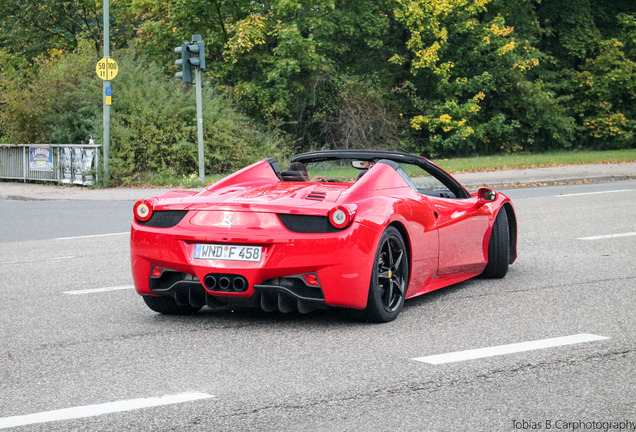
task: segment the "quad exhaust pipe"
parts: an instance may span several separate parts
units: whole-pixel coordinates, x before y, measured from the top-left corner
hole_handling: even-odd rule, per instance
[[[248,282],[246,278],[240,275],[224,274],[208,274],[204,279],[204,283],[207,288],[212,291],[239,292],[243,292],[247,290],[248,286]]]

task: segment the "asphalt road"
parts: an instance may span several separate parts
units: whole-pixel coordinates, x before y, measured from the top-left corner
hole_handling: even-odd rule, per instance
[[[132,288],[127,235],[132,202],[0,201],[0,429],[17,423],[15,430],[58,431],[192,430],[201,431],[419,431],[606,430],[636,430],[636,234],[636,181],[610,183],[507,190],[514,202],[519,224],[519,257],[504,280],[472,280],[408,301],[400,317],[390,324],[372,325],[349,320],[342,311],[318,311],[308,315],[269,314],[253,310],[202,313],[189,317],[164,317],[151,312]],[[440,364],[414,360],[433,355],[536,341],[543,342],[571,336],[570,344],[506,354]]]

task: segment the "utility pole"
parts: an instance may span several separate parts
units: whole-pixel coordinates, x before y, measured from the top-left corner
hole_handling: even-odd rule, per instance
[[[110,109],[112,102],[112,95],[111,80],[117,76],[118,72],[118,66],[115,60],[110,58],[109,41],[109,0],[104,0],[103,19],[104,35],[103,58],[99,60],[96,66],[96,72],[103,81],[103,144],[104,166],[104,184],[107,184],[109,179],[109,169],[110,131],[111,122]]]
[[[115,60],[110,58],[109,39],[109,0],[104,0],[103,11],[104,44],[103,49],[103,58],[96,64],[96,72],[103,81],[103,145],[104,167],[104,184],[107,185],[109,178],[109,155],[111,130],[110,132],[111,122],[110,108],[112,104],[112,95],[111,80],[117,76],[118,72],[118,66]]]
[[[110,115],[110,104],[107,104],[107,97],[110,99],[105,93],[110,92],[110,79],[107,74],[107,79],[103,81],[103,140],[104,162],[104,183],[107,184],[109,180],[109,164],[110,136],[110,128],[111,124]],[[104,0],[103,11],[103,20],[104,38],[103,55],[104,59],[108,59],[110,57],[109,40],[109,0]]]

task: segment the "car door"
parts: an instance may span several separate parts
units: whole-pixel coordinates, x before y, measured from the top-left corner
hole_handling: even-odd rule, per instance
[[[473,196],[449,175],[438,167],[433,165],[419,167],[422,169],[412,181],[417,191],[429,204],[433,208],[439,240],[438,271],[439,276],[449,275],[457,273],[477,273],[481,271],[487,261],[487,234],[492,216],[491,206],[478,202],[477,196]]]
[[[439,254],[438,275],[448,275],[456,273],[467,273],[480,272],[483,268],[487,261],[487,254],[488,238],[486,234],[489,228],[492,211],[489,205],[480,205],[476,196],[462,199],[436,197],[426,196],[434,208],[439,240]]]

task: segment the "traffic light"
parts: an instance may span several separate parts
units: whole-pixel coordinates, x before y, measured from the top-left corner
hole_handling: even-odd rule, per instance
[[[206,68],[204,43],[200,35],[193,35],[191,43],[185,43],[180,46],[175,48],[174,52],[182,57],[174,62],[176,65],[181,67],[183,69],[175,74],[176,77],[182,79],[185,83],[192,84],[193,82],[193,68],[197,68],[204,72]]]
[[[174,49],[176,54],[181,55],[181,58],[175,61],[176,65],[181,67],[183,69],[175,74],[176,77],[182,79],[185,83],[192,84],[193,82],[192,66],[189,60],[190,56],[187,43],[186,43]]]
[[[192,65],[199,68],[201,71],[205,71],[206,67],[205,60],[205,55],[204,42],[201,40],[194,40],[197,35],[194,35],[192,43],[188,45],[188,50],[194,55],[189,58]]]

